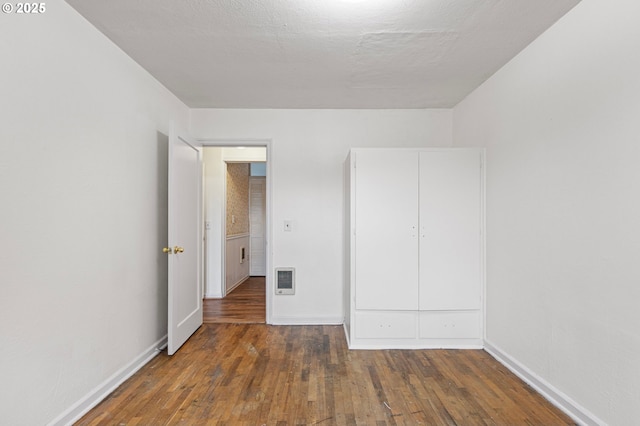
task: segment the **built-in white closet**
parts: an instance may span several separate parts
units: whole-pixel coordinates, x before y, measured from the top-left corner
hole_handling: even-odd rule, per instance
[[[479,149],[434,148],[426,149],[386,149],[365,148],[351,150],[345,165],[346,187],[346,246],[345,330],[351,348],[478,348],[482,346],[484,249],[483,225],[484,200],[483,151]]]

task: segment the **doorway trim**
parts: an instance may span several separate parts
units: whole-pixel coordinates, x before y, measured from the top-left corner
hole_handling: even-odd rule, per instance
[[[196,140],[204,147],[262,147],[266,148],[266,243],[266,260],[265,293],[265,318],[266,324],[272,324],[272,299],[273,289],[272,256],[272,178],[272,139],[215,139],[205,138]],[[222,252],[222,278],[224,283],[226,255],[224,249]]]

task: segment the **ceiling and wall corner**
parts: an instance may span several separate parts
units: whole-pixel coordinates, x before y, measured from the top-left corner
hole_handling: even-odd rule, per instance
[[[191,108],[449,108],[454,106],[574,6],[580,0],[322,0],[263,0],[259,1],[157,0],[65,0]]]

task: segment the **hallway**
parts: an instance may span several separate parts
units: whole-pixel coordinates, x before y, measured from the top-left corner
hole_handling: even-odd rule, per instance
[[[265,300],[265,277],[250,277],[230,293],[224,299],[205,299],[203,302],[203,323],[266,323]]]

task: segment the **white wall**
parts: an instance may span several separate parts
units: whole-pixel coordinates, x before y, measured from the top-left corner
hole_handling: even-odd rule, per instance
[[[451,146],[451,110],[245,110],[199,109],[191,111],[191,134],[198,139],[272,139],[269,165],[272,171],[272,209],[273,239],[271,247],[274,267],[296,267],[296,294],[292,296],[272,296],[272,323],[342,323],[343,249],[343,163],[351,147],[416,146]],[[284,219],[293,220],[293,232],[283,232]]]
[[[204,298],[219,298],[223,297],[223,250],[225,246],[225,216],[224,212],[225,198],[225,178],[226,168],[223,159],[223,148],[203,148],[204,174],[204,219],[206,224],[205,229],[205,256],[204,263],[205,275]]]
[[[41,425],[54,420],[142,354],[149,353],[167,332],[166,257],[159,251],[166,242],[166,198],[167,136],[170,119],[186,128],[188,115],[186,107],[61,0],[48,0],[46,14],[0,16],[0,55],[3,59],[0,104],[0,190],[2,207],[0,211],[0,282],[0,378],[0,424]]]
[[[640,395],[640,227],[640,104],[640,3],[635,0],[583,0],[580,4],[454,109],[454,144],[487,146],[488,289],[487,336],[488,343],[592,413],[591,420],[620,425],[637,424]]]

